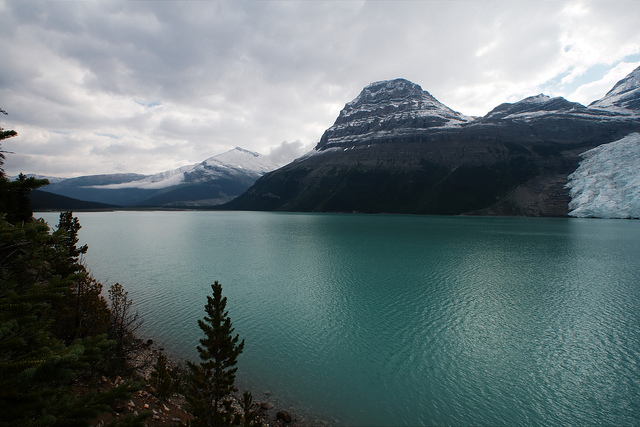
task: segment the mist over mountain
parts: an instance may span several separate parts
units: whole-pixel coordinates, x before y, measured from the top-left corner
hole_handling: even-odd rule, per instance
[[[177,169],[151,175],[129,174],[118,174],[96,175],[60,180],[40,189],[43,191],[84,201],[104,203],[112,205],[132,207],[194,207],[213,206],[229,201],[246,190],[261,176],[277,167],[266,156],[237,147],[229,151],[209,158],[200,163],[186,166]]]
[[[376,82],[364,88],[357,98],[346,104],[333,125],[323,135],[313,151],[289,164],[262,177],[242,195],[225,206],[230,209],[337,212],[368,212],[545,216],[567,216],[571,197],[567,187],[568,176],[576,170],[582,160],[581,154],[600,145],[615,141],[640,130],[639,99],[640,67],[617,83],[606,96],[587,107],[560,97],[552,98],[541,94],[498,106],[483,117],[471,118],[454,111],[439,102],[419,86],[404,79]]]

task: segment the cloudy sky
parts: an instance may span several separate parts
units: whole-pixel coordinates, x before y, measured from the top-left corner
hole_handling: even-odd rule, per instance
[[[468,115],[484,115],[495,106],[541,93],[587,104],[603,96],[620,79],[640,65],[640,0],[574,1],[503,1],[483,0],[429,1],[239,1],[60,1],[0,0],[0,107],[10,114],[0,117],[0,127],[16,130],[20,136],[4,141],[3,149],[14,152],[4,164],[7,174],[22,172],[66,177],[104,173],[133,172],[151,174],[195,163],[238,146],[269,155],[283,164],[311,149],[338,115],[341,108],[371,82],[401,77],[415,82],[449,107]]]

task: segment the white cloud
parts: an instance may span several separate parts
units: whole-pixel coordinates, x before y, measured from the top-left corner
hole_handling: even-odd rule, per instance
[[[572,93],[567,96],[567,98],[586,105],[602,97],[602,95],[607,93],[617,82],[626,76],[636,68],[640,66],[640,61],[631,63],[625,62],[621,62],[612,68],[599,80],[587,83],[580,86]]]
[[[634,0],[549,2],[527,1],[444,1],[254,2],[230,0],[214,2],[142,1],[76,2],[18,1],[0,0],[3,22],[0,28],[0,103],[11,115],[2,119],[2,127],[18,130],[20,136],[4,142],[4,147],[18,153],[4,163],[9,174],[21,171],[64,176],[117,172],[153,173],[200,161],[238,146],[263,153],[290,153],[301,147],[312,147],[334,121],[342,107],[372,81],[400,77],[412,80],[450,107],[465,114],[483,115],[499,104],[542,92],[588,103],[604,95],[627,64],[636,63],[627,57],[640,54],[640,34],[637,30],[640,3]],[[592,69],[605,66],[613,70],[593,76]]]

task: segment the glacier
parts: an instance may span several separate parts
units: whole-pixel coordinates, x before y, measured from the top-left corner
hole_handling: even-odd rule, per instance
[[[570,191],[569,215],[574,217],[613,218],[640,218],[640,133],[633,133],[619,140],[596,147],[581,154],[583,159],[578,168],[568,177],[569,181],[567,185]]]

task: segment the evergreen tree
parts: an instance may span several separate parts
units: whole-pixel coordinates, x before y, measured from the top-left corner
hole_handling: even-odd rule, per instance
[[[102,359],[104,351],[114,344],[103,335],[83,336],[66,342],[58,337],[65,334],[65,324],[59,320],[60,306],[74,286],[75,274],[64,275],[56,274],[52,268],[65,253],[61,249],[60,235],[52,234],[43,219],[13,225],[0,216],[0,415],[0,426],[47,426],[87,425],[90,419],[109,409],[107,405],[113,398],[126,395],[139,386],[129,383],[105,393],[91,393],[82,397],[75,395],[72,390],[72,384],[83,373],[90,373]]]
[[[257,412],[253,410],[253,399],[252,395],[248,390],[243,393],[241,405],[243,412],[242,423],[242,427],[260,427],[262,424],[258,418]]]
[[[233,336],[234,329],[226,307],[227,298],[222,296],[222,285],[216,281],[212,286],[213,296],[207,296],[207,303],[205,307],[206,316],[197,323],[205,334],[197,348],[201,360],[199,364],[188,362],[191,373],[191,381],[190,388],[187,394],[187,399],[196,418],[194,425],[208,426],[222,426],[240,423],[239,417],[233,417],[230,402],[226,397],[232,392],[235,380],[237,358],[242,352],[244,348],[244,340],[239,343],[239,335]]]
[[[164,400],[171,396],[171,395],[178,386],[179,381],[176,374],[174,372],[168,365],[168,360],[162,353],[158,357],[157,362],[149,376],[149,384],[155,388],[155,394],[159,399]]]
[[[4,165],[5,153],[0,143],[0,212],[5,214],[8,221],[12,223],[27,222],[32,220],[31,202],[28,194],[33,190],[49,183],[48,180],[40,180],[33,178],[28,178],[24,175],[20,174],[18,180],[10,182],[7,178],[2,167]],[[6,130],[0,126],[0,141],[16,136],[16,132],[12,130]],[[8,115],[6,111],[0,108],[0,114]]]
[[[79,256],[86,251],[86,247],[76,248],[79,223],[70,213],[62,216],[59,229],[53,233],[43,219],[34,220],[28,197],[30,190],[47,182],[20,175],[17,181],[9,182],[2,169],[4,152],[0,146],[0,426],[84,426],[102,412],[109,411],[112,400],[125,398],[142,385],[129,382],[104,392],[93,391],[83,395],[75,394],[72,387],[79,378],[96,371],[104,357],[105,351],[115,343],[106,339],[106,328],[98,328],[95,321],[91,327],[82,328],[75,322],[66,322],[64,313],[82,311],[80,326],[89,324],[86,319],[98,320],[109,312],[100,296],[101,285],[90,276],[79,262]],[[15,136],[16,132],[0,130],[0,140]],[[81,286],[85,295],[92,295],[81,304],[77,303]],[[148,414],[141,414],[130,422],[139,425]]]
[[[6,130],[0,126],[0,141],[16,136],[17,132],[10,130]],[[2,149],[0,144],[0,178],[4,178],[4,172],[2,168],[5,158],[4,154],[6,152]],[[9,114],[6,111],[0,108],[0,114],[7,115]]]
[[[132,312],[132,306],[133,302],[121,284],[117,283],[110,287],[108,291],[110,302],[110,312],[109,316],[110,320],[109,333],[109,337],[115,341],[114,356],[116,367],[123,367],[126,361],[135,350],[134,346],[135,342],[135,336],[134,332],[142,325],[142,320],[138,312]]]
[[[62,254],[51,267],[57,274],[73,276],[74,280],[64,299],[60,304],[60,311],[59,318],[61,323],[58,329],[58,336],[69,342],[76,338],[83,337],[89,335],[104,334],[108,333],[109,317],[109,311],[106,301],[101,294],[103,286],[89,274],[82,262],[81,256],[87,252],[87,245],[77,246],[79,240],[78,233],[81,227],[77,217],[70,212],[60,212],[59,224],[53,235],[57,237],[56,249]]]
[[[81,256],[87,252],[88,248],[86,244],[80,247],[77,247],[77,243],[79,242],[78,233],[82,227],[79,222],[78,218],[73,216],[73,212],[70,211],[66,212],[62,212],[61,211],[57,228],[58,233],[64,233],[64,237],[61,239],[64,246],[68,252],[68,260],[69,258],[74,268],[85,270],[80,266]]]

